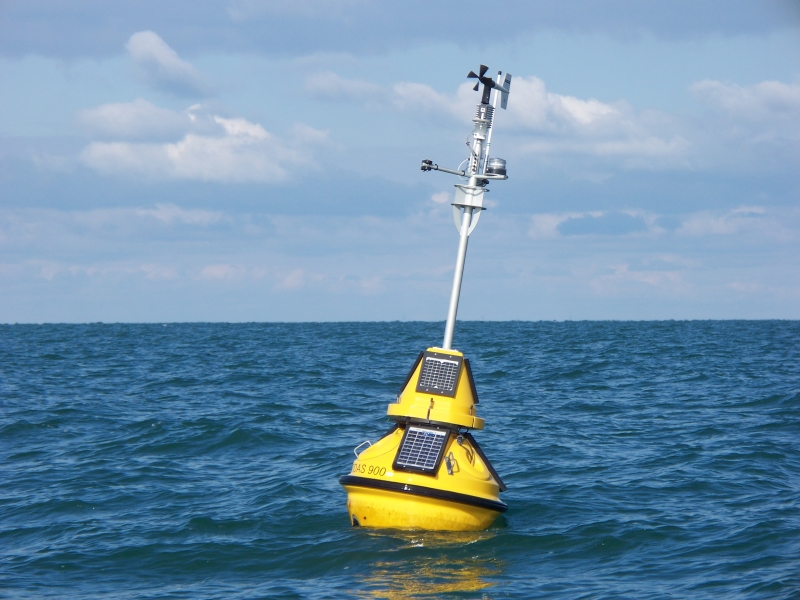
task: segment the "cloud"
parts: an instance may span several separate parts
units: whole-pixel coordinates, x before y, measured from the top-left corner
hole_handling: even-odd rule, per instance
[[[394,108],[401,111],[430,112],[446,115],[461,121],[467,121],[472,118],[476,101],[473,95],[473,102],[466,101],[472,86],[468,83],[460,85],[455,96],[451,96],[438,92],[428,85],[410,82],[401,82],[393,85],[391,89],[391,102]],[[468,110],[460,110],[464,107]]]
[[[662,233],[663,229],[657,225],[659,216],[654,214],[639,210],[621,210],[619,211],[596,211],[534,214],[530,216],[528,235],[534,239],[550,239],[562,236],[589,236],[606,235],[623,236],[632,234],[651,233]]]
[[[460,86],[455,96],[450,96],[435,90],[429,85],[413,82],[399,82],[387,87],[360,79],[350,79],[342,77],[330,70],[310,75],[305,81],[305,90],[316,98],[329,101],[342,102],[350,102],[392,109],[400,112],[431,113],[449,116],[460,121],[470,121],[475,102],[474,96],[471,92],[471,84],[467,83]]]
[[[147,280],[173,280],[179,277],[178,270],[174,266],[152,263],[137,263],[133,261],[125,261],[114,263],[80,264],[73,264],[49,260],[32,259],[23,262],[14,270],[31,270],[41,279],[51,282],[58,276],[66,275],[73,277],[83,276],[88,277],[113,277],[121,275],[144,275]]]
[[[85,210],[65,211],[50,209],[0,210],[0,244],[19,244],[23,246],[38,243],[37,240],[49,240],[60,238],[74,242],[87,236],[119,243],[125,238],[141,236],[145,239],[151,239],[155,236],[180,237],[191,236],[193,231],[201,230],[220,223],[231,223],[231,217],[221,212],[182,207],[174,204],[157,204],[153,207],[125,208],[121,207]]]
[[[80,154],[80,160],[87,166],[104,173],[130,175],[142,175],[150,178],[228,182],[279,182],[287,179],[289,167],[313,164],[312,155],[314,147],[326,142],[327,134],[306,125],[297,125],[292,129],[293,140],[288,143],[269,133],[260,125],[241,118],[226,118],[216,115],[204,115],[196,105],[187,110],[190,131],[177,141],[164,143],[121,141],[93,141]],[[159,130],[166,123],[177,122],[180,115],[150,105],[133,103],[126,105],[114,105],[114,110],[102,108],[84,112],[85,118],[95,118],[94,123],[104,123],[101,117],[109,113],[129,111],[137,116],[129,119],[130,127],[121,127],[142,136],[157,133],[166,134],[169,128]]]
[[[236,279],[242,276],[245,272],[245,268],[240,265],[220,264],[211,264],[206,266],[200,271],[199,278],[205,280],[221,280]]]
[[[726,287],[738,292],[750,293],[755,292],[760,292],[764,289],[764,285],[760,283],[751,281],[747,282],[735,281],[726,284]]]
[[[641,237],[643,233],[652,238],[668,235],[668,239],[677,240],[683,238],[708,238],[714,236],[737,236],[763,240],[772,243],[793,243],[800,240],[800,235],[797,225],[799,212],[757,206],[742,206],[734,209],[722,211],[699,211],[682,215],[661,215],[641,210],[603,211],[551,213],[530,214],[527,232],[529,237],[535,240],[544,240],[574,236],[624,236]],[[678,223],[676,227],[666,229],[660,225],[665,217]]]
[[[777,81],[764,81],[751,86],[741,86],[713,80],[703,80],[692,85],[690,89],[707,103],[739,118],[746,118],[756,121],[779,119],[787,119],[797,124],[797,116],[800,112],[800,84],[788,84]]]
[[[359,9],[370,4],[370,0],[295,0],[288,2],[281,0],[229,0],[227,11],[232,21],[243,21],[267,17],[294,16],[315,19],[338,19],[346,16],[348,11],[354,9]]]
[[[800,141],[800,83],[789,84],[777,81],[764,81],[751,86],[743,86],[712,80],[703,80],[692,85],[690,89],[695,96],[713,111],[727,139],[736,139],[752,144],[775,143],[789,143],[793,145]]]
[[[512,79],[512,97],[509,101],[508,112],[503,127],[521,131],[519,146],[522,153],[543,155],[584,154],[619,162],[625,168],[657,168],[684,165],[692,147],[691,141],[674,132],[679,124],[676,119],[655,111],[637,113],[627,102],[605,103],[592,98],[585,99],[549,92],[541,79],[531,76]]]
[[[204,75],[187,62],[181,59],[175,50],[165,43],[162,38],[152,31],[140,31],[132,35],[125,46],[129,55],[139,68],[145,80],[153,87],[184,96],[204,96],[210,94],[211,86]]]
[[[358,79],[350,79],[344,78],[333,72],[327,71],[310,75],[305,82],[305,90],[314,97],[330,101],[353,101],[366,102],[372,100],[383,100],[388,91],[380,85]]]
[[[534,239],[540,239],[553,238],[559,236],[558,226],[563,222],[570,218],[569,213],[563,214],[545,213],[547,214],[535,214],[530,217],[530,223],[528,231],[528,235]],[[576,215],[580,215],[580,213],[573,213]]]
[[[774,164],[796,161],[800,154],[800,85],[768,81],[745,87],[708,80],[691,85],[691,93],[710,110],[702,119],[675,115],[655,110],[636,110],[627,101],[604,102],[594,98],[581,98],[549,91],[544,81],[534,76],[518,76],[513,78],[507,111],[498,111],[496,126],[503,128],[505,148],[519,157],[534,156],[561,162],[565,168],[589,170],[608,167],[639,170],[698,169],[770,161]],[[399,82],[386,87],[360,79],[345,79],[330,71],[310,76],[305,88],[317,98],[341,102],[353,102],[407,114],[416,119],[428,119],[431,114],[467,124],[471,121],[478,98],[469,82],[462,83],[452,95],[418,82]],[[767,154],[759,155],[766,148]]]
[[[132,30],[148,28],[161,32],[166,39],[180,40],[181,47],[196,52],[212,47],[224,53],[258,53],[264,55],[308,56],[315,53],[333,53],[385,55],[396,49],[413,49],[436,44],[469,46],[467,32],[475,26],[475,15],[484,15],[487,9],[485,2],[462,0],[457,11],[448,4],[417,0],[393,3],[370,0],[297,0],[290,2],[271,0],[172,0],[167,11],[162,0],[140,0],[134,3],[114,2],[67,3],[55,0],[38,0],[34,2],[5,2],[0,17],[0,52],[7,56],[41,55],[65,57],[115,55],[117,40],[128,36]],[[567,35],[592,34],[624,40],[647,38],[691,40],[722,36],[765,35],[797,27],[799,11],[796,0],[723,0],[655,2],[637,2],[630,0],[573,0],[568,10],[549,0],[506,0],[491,12],[492,31],[503,33],[489,38],[511,43],[540,32],[561,32]]]
[[[684,273],[677,271],[664,270],[632,269],[629,264],[609,265],[610,273],[605,274],[592,278],[589,284],[591,289],[597,294],[604,295],[621,293],[625,287],[641,285],[654,288],[658,288],[668,293],[679,294],[686,294],[690,292],[692,287],[690,283],[686,281]]]
[[[508,133],[512,134],[516,151],[524,155],[584,155],[600,158],[627,168],[642,169],[686,167],[694,146],[688,138],[678,132],[687,128],[677,118],[655,111],[636,112],[627,102],[605,103],[593,98],[585,99],[549,92],[541,79],[533,76],[514,77],[507,111],[498,111],[498,124]],[[473,91],[471,82],[462,83],[453,95],[440,92],[428,85],[414,82],[399,82],[387,87],[361,80],[347,80],[329,71],[312,76],[306,83],[306,89],[319,98],[338,101],[348,101],[381,107],[417,116],[430,114],[446,117],[462,123],[470,123],[480,96]]]
[[[513,78],[508,111],[498,111],[497,126],[503,127],[507,146],[515,153],[556,159],[568,157],[574,170],[578,156],[597,163],[627,169],[685,169],[714,168],[725,165],[768,163],[775,165],[788,162],[800,166],[800,84],[766,81],[746,87],[709,80],[698,82],[690,88],[695,97],[708,107],[710,113],[701,120],[650,110],[637,111],[624,100],[611,103],[550,92],[542,80],[532,75]],[[387,95],[391,107],[397,111],[430,112],[463,121],[471,119],[476,96],[468,83],[461,84],[454,95],[443,94],[424,84],[406,82],[395,84]]]
[[[677,234],[685,236],[701,236],[732,235],[740,233],[758,231],[768,235],[773,235],[776,239],[785,238],[788,233],[775,218],[767,214],[767,210],[762,207],[749,207],[746,206],[723,212],[703,211],[687,216],[677,230]]]
[[[166,224],[170,225],[174,222],[180,222],[184,224],[206,226],[221,221],[224,217],[223,213],[216,211],[210,211],[198,209],[185,209],[173,204],[157,204],[154,209],[135,209],[136,215],[142,217],[151,217]]]
[[[92,137],[122,139],[176,139],[187,133],[192,127],[194,119],[189,111],[181,112],[159,107],[140,98],[128,103],[113,103],[79,111],[76,115],[79,122]]]
[[[381,218],[225,213],[219,219],[187,204],[91,210],[0,209],[0,236],[4,253],[0,270],[3,321],[104,320],[240,320],[441,319],[452,279],[454,234],[450,212],[430,203],[420,213],[400,218]],[[613,236],[569,236],[550,226],[551,238],[532,240],[520,215],[487,214],[478,231],[482,248],[469,259],[470,290],[462,308],[464,318],[482,318],[478,306],[492,306],[491,318],[649,318],[748,317],[770,316],[796,318],[798,302],[797,249],[800,238],[800,210],[746,206],[710,215],[763,221],[763,225],[742,225],[736,233],[692,236],[669,231]],[[552,223],[580,219],[599,223],[612,212],[566,212],[544,215]],[[762,285],[752,303],[720,313],[726,302]],[[201,302],[210,288],[221,294],[211,306]],[[248,233],[247,228],[252,222],[271,223],[260,232]],[[701,213],[680,215],[682,222],[696,219]],[[775,221],[789,237],[776,236]],[[72,298],[70,312],[57,313]],[[114,314],[98,312],[113,306]]]
[[[52,261],[44,261],[34,260],[27,263],[32,266],[36,265],[40,267],[39,273],[41,278],[50,281],[64,269],[58,262]]]
[[[635,131],[637,127],[631,118],[631,108],[623,102],[613,106],[594,99],[583,100],[575,97],[556,94],[547,91],[544,81],[534,76],[528,77],[517,77],[512,80],[512,95],[513,101],[509,101],[508,120],[514,125],[531,131],[553,133],[563,132],[596,135]]]
[[[562,235],[625,235],[645,232],[649,229],[642,216],[613,211],[615,212],[605,212],[599,215],[589,215],[578,218],[571,218],[560,224],[559,230]]]
[[[304,270],[300,269],[294,270],[279,281],[275,286],[275,290],[287,291],[296,290],[301,288],[305,285],[306,274]]]
[[[602,211],[587,213],[575,212],[559,213],[551,213],[535,214],[530,216],[530,222],[528,230],[528,235],[534,239],[545,239],[558,237],[560,235],[559,226],[563,223],[571,219],[580,219],[589,216],[603,216]]]

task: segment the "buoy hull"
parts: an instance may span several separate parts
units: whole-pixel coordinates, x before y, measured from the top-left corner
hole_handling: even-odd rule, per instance
[[[358,455],[349,474],[340,478],[339,483],[346,489],[348,513],[352,525],[361,527],[458,531],[473,531],[488,528],[507,507],[498,497],[501,483],[493,476],[493,470],[474,440],[469,435],[441,429],[435,431],[443,438],[441,458],[436,470],[426,473],[399,468],[398,459],[406,430],[417,428],[408,424],[399,424],[380,440]]]

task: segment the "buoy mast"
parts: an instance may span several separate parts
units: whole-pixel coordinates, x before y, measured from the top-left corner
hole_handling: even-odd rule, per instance
[[[422,161],[421,170],[426,171],[436,170],[457,175],[468,180],[466,185],[457,184],[453,206],[455,223],[460,236],[452,287],[442,348],[447,350],[451,349],[460,295],[469,236],[477,225],[481,212],[486,209],[483,205],[484,193],[490,191],[486,187],[491,179],[507,179],[505,160],[497,158],[490,160],[489,155],[494,114],[499,98],[501,108],[506,110],[512,74],[503,74],[499,70],[496,81],[484,75],[489,68],[482,64],[477,75],[471,70],[467,77],[478,79],[473,90],[478,91],[480,84],[484,86],[481,101],[477,106],[476,117],[472,120],[475,124],[472,134],[471,153],[464,170],[454,170],[442,168],[428,159]]]

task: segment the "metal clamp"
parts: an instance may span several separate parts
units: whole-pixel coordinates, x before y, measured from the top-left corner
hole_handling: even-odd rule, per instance
[[[448,475],[454,475],[454,466],[457,471],[458,465],[457,461],[454,457],[451,451],[444,459],[445,464]]]

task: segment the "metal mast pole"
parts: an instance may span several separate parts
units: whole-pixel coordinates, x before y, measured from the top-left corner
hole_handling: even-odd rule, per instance
[[[465,208],[463,212],[458,250],[449,306],[442,349],[452,349],[452,343],[463,275],[464,268],[469,236],[469,231],[474,208]],[[476,178],[472,177],[470,183]]]
[[[457,314],[469,237],[477,224],[481,212],[484,208],[483,199],[488,181],[495,179],[507,179],[504,159],[489,159],[489,151],[494,113],[499,99],[501,104],[501,108],[505,109],[512,75],[506,74],[505,79],[501,80],[502,73],[498,72],[497,82],[485,76],[488,67],[481,65],[479,75],[471,71],[467,77],[479,80],[473,89],[478,92],[480,83],[484,86],[481,102],[477,107],[477,116],[472,120],[475,124],[468,167],[464,171],[442,168],[429,159],[422,160],[421,171],[437,170],[470,178],[467,185],[458,184],[453,207],[455,224],[459,231],[459,243],[442,349],[451,350]]]
[[[459,243],[446,325],[442,348],[448,350],[452,348],[452,343],[460,295],[469,236],[473,213],[475,209],[471,207],[463,206]],[[479,158],[471,162],[469,186],[476,187],[478,180],[475,173],[480,162],[481,152],[481,139],[476,136],[473,146],[474,156]]]

